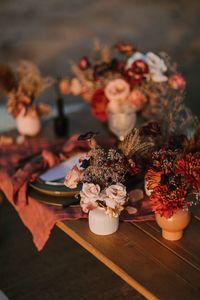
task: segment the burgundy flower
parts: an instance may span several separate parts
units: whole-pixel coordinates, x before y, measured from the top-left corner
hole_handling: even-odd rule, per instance
[[[126,62],[122,60],[118,60],[117,63],[116,70],[121,73],[124,73],[126,64]]]
[[[143,75],[149,73],[149,68],[147,64],[144,60],[140,59],[139,59],[135,61],[134,61],[131,68],[132,68],[132,69],[134,73]]]
[[[200,190],[200,154],[196,154],[188,153],[190,154],[186,154],[183,158],[179,159],[176,163],[175,174],[180,174],[184,176],[185,181],[189,183],[198,191]]]
[[[128,68],[130,69],[127,69],[125,73],[125,77],[132,87],[136,86],[134,85],[138,85],[140,84],[142,80],[142,76],[141,74],[137,74],[133,72],[132,68]]]
[[[90,63],[87,57],[85,56],[81,58],[79,62],[79,67],[81,70],[85,70],[89,68],[90,67]]]
[[[94,116],[98,119],[104,122],[105,121],[107,121],[107,106],[109,101],[108,100],[105,95],[104,90],[99,88],[100,89],[97,89],[93,95],[91,105],[91,110]]]
[[[156,136],[161,134],[161,129],[159,124],[155,121],[152,121],[148,123],[142,127],[140,131],[142,135],[147,135],[151,136],[156,137]]]

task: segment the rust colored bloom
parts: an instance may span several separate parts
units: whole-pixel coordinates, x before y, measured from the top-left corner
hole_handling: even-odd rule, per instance
[[[176,75],[171,75],[169,78],[169,85],[175,90],[181,90],[185,88],[186,84],[186,82],[184,78],[181,74],[174,74]]]
[[[175,174],[180,174],[184,176],[185,181],[189,183],[198,191],[200,191],[200,154],[196,154],[188,153],[190,154],[186,154],[183,158],[179,159],[176,163]]]
[[[161,181],[161,177],[163,173],[162,171],[156,171],[152,169],[149,169],[146,174],[145,177],[146,183],[147,181],[147,186],[148,190],[153,190],[159,185]]]
[[[156,213],[160,214],[160,216],[165,216],[163,217],[170,218],[178,209],[182,209],[186,207],[187,207],[186,195],[186,191],[181,187],[171,190],[166,185],[162,185],[155,188],[150,197],[151,207],[152,205],[152,210]]]
[[[107,121],[107,106],[109,101],[108,100],[106,97],[103,89],[97,89],[93,95],[91,105],[91,109],[94,116],[98,119],[102,121]]]
[[[134,107],[136,111],[140,111],[144,106],[147,100],[145,96],[140,90],[136,89],[134,89],[130,94],[128,98],[128,102]]]
[[[134,45],[130,43],[125,43],[121,42],[117,44],[116,43],[115,47],[120,53],[128,55],[132,55],[136,50],[135,46]]]

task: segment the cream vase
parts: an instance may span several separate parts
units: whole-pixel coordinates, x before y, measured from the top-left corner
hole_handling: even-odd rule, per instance
[[[89,222],[89,227],[92,232],[98,235],[108,235],[113,233],[117,231],[119,226],[119,216],[115,217],[112,217],[106,214],[104,208],[102,208],[98,207],[90,211],[89,212],[88,220]]]
[[[158,225],[161,227],[162,231],[162,236],[166,239],[172,241],[178,240],[182,238],[183,234],[183,230],[186,228],[190,221],[191,217],[190,211],[186,209],[179,209],[169,218],[167,218],[163,216],[162,217],[158,214],[155,214],[155,218]]]
[[[30,136],[35,136],[40,132],[41,128],[41,122],[40,118],[36,116],[37,117],[32,117],[28,115],[22,116],[21,115],[16,118],[16,124],[18,132],[23,135]]]

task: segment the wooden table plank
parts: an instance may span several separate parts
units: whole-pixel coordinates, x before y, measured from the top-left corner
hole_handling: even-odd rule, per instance
[[[199,299],[199,271],[177,256],[168,249],[153,239],[140,229],[130,224],[121,223],[119,231],[113,235],[107,236],[98,236],[90,232],[86,219],[79,221],[64,221],[57,224],[60,228],[81,245],[101,261],[134,288],[148,299]],[[184,275],[186,271],[187,275]]]
[[[135,224],[133,225],[136,226],[142,230],[148,235],[159,243],[161,244],[177,255],[199,271],[200,271],[200,221],[195,218],[193,218],[191,222],[187,228],[184,232],[184,237],[180,240],[171,242],[166,240],[162,238],[161,234],[161,230],[157,225],[155,222],[143,222]]]

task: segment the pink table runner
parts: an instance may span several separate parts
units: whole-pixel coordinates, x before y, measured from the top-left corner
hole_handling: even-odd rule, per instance
[[[21,145],[15,145],[5,146],[0,148],[0,189],[16,210],[25,226],[29,229],[32,234],[34,243],[39,251],[43,248],[50,235],[51,230],[56,222],[63,220],[75,220],[83,218],[87,218],[87,214],[83,213],[80,206],[70,207],[63,209],[63,208],[42,204],[27,194],[27,186],[29,181],[34,179],[43,171],[63,160],[67,159],[71,155],[77,151],[83,151],[87,149],[87,142],[77,142],[77,136],[74,136],[66,142],[59,140],[36,139],[36,140],[27,141]],[[127,222],[153,220],[153,216],[150,209],[149,203],[147,199],[143,199],[140,203],[136,214],[130,214],[127,209],[122,212],[120,219]],[[35,160],[31,160],[23,165],[21,160],[25,161],[26,157],[40,153],[41,153],[40,159]]]

